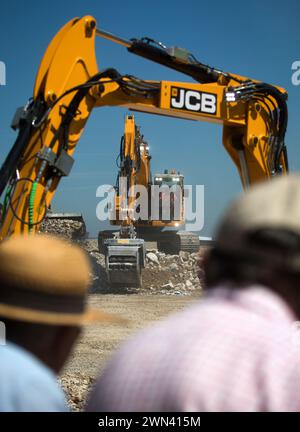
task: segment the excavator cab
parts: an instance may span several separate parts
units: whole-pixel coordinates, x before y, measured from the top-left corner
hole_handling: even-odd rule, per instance
[[[170,188],[174,186],[180,186],[183,190],[184,184],[184,176],[175,170],[166,170],[165,169],[164,174],[155,174],[153,184],[156,185],[160,186],[165,185],[169,187]]]
[[[153,181],[154,188],[153,189],[153,193],[156,193],[155,185],[159,191],[159,216],[158,220],[171,223],[172,222],[176,222],[176,227],[184,223],[184,203],[183,199],[184,195],[184,176],[175,170],[165,170],[163,174],[155,174]],[[166,214],[170,216],[166,220]],[[155,202],[155,199],[152,201]]]

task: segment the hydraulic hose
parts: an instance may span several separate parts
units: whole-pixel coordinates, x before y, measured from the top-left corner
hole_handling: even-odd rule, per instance
[[[31,233],[33,232],[34,222],[34,204],[37,186],[38,183],[35,180],[32,184],[32,185],[29,198],[29,233]]]

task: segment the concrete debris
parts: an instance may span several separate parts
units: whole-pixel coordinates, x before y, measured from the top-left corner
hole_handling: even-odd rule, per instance
[[[179,268],[177,264],[175,263],[171,263],[169,267],[171,271],[178,271]]]
[[[190,254],[189,253],[184,251],[180,251],[179,253],[179,257],[184,261],[188,261],[190,257]]]
[[[174,286],[172,282],[169,282],[169,283],[162,285],[161,289],[162,288],[163,289],[167,289],[169,290],[174,288]]]
[[[193,287],[193,283],[189,280],[188,279],[185,283],[186,288],[188,289],[192,289]]]
[[[40,228],[40,232],[53,235],[69,240],[76,240],[85,229],[84,221],[79,221],[67,219],[51,219],[46,218],[42,223]]]
[[[153,252],[148,252],[146,255],[147,259],[151,262],[155,263],[155,264],[159,265],[159,261],[157,255]]]

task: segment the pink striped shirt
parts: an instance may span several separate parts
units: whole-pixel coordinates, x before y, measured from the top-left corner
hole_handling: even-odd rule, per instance
[[[107,365],[96,385],[87,407],[88,411],[264,411],[300,411],[300,336],[298,342],[292,324],[297,319],[283,300],[268,289],[261,286],[253,286],[240,290],[234,290],[224,287],[218,287],[210,291],[196,304],[138,333],[120,348]]]

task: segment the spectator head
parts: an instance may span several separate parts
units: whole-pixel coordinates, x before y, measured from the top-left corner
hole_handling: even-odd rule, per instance
[[[59,372],[66,360],[70,352],[83,324],[98,321],[109,321],[115,318],[99,310],[87,309],[85,305],[89,283],[90,269],[88,259],[80,248],[48,236],[38,235],[34,236],[23,236],[13,237],[3,242],[0,246],[0,320],[5,323],[7,340],[20,346],[31,352],[55,372]]]
[[[204,261],[205,284],[207,289],[220,283],[228,283],[232,288],[240,289],[251,284],[262,284],[278,292],[290,305],[300,317],[300,180],[300,176],[294,175],[287,175],[266,181],[252,187],[231,205],[220,223],[216,236],[216,245],[207,255]]]

